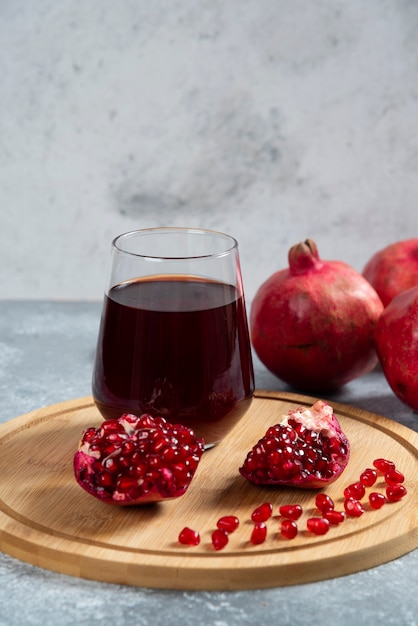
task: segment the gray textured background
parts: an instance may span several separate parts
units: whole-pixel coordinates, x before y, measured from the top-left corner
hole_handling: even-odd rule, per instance
[[[309,236],[316,239],[322,258],[339,258],[361,270],[372,253],[388,243],[418,234],[418,136],[417,119],[418,85],[418,2],[411,0],[257,0],[198,0],[82,0],[0,0],[0,298],[100,299],[106,282],[111,238],[128,229],[162,225],[177,225],[214,228],[234,234],[239,240],[247,296],[251,299],[258,285],[274,271],[286,265],[289,246]]]

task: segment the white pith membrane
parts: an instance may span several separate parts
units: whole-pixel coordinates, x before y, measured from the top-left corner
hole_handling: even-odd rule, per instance
[[[285,426],[289,426],[289,420],[293,420],[302,425],[309,430],[320,433],[324,436],[331,437],[336,434],[335,428],[332,428],[333,420],[333,409],[329,404],[321,400],[319,400],[311,407],[303,409],[301,407],[295,410],[290,410],[288,414],[284,416],[279,425]]]

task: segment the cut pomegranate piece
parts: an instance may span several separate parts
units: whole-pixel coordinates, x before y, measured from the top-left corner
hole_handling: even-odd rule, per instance
[[[74,457],[74,471],[77,482],[90,494],[107,503],[125,505],[134,505],[179,497],[185,493],[195,473],[204,450],[204,441],[196,439],[192,430],[181,425],[172,425],[161,417],[154,418],[144,413],[139,417],[129,414],[123,414],[120,418],[113,420],[106,420],[97,428],[90,427],[84,431],[78,449]]]
[[[248,453],[242,466],[239,470],[244,477],[255,484],[286,485],[303,488],[320,488],[336,480],[344,470],[348,462],[350,449],[349,443],[339,424],[331,406],[324,401],[318,400],[311,408],[291,409],[279,424],[270,427],[265,434]]]
[[[237,529],[239,525],[239,521],[238,517],[232,515],[228,515],[220,518],[217,522],[217,528],[223,530],[229,534],[233,532]]]
[[[328,531],[330,526],[330,522],[326,518],[322,517],[315,517],[307,519],[307,529],[314,534],[319,535],[325,535]]]
[[[297,504],[292,505],[283,505],[279,507],[279,514],[284,517],[291,520],[296,521],[301,517],[303,510],[301,505]]]
[[[280,531],[282,536],[288,539],[292,539],[295,538],[298,533],[298,529],[297,525],[295,521],[291,519],[283,519],[280,526]]]
[[[250,540],[253,545],[257,545],[262,543],[265,541],[267,534],[267,527],[265,522],[255,522],[251,535]]]
[[[178,537],[179,543],[186,545],[191,545],[195,546],[200,544],[200,536],[198,532],[188,527],[183,528]]]
[[[259,506],[252,512],[251,516],[251,520],[255,522],[265,522],[271,517],[273,509],[271,503],[266,502]]]

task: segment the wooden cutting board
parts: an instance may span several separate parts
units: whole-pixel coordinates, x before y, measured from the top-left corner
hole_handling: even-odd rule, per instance
[[[222,443],[204,454],[196,475],[187,493],[180,498],[146,507],[120,507],[103,504],[83,491],[73,478],[72,461],[82,430],[102,420],[90,396],[40,409],[0,425],[0,549],[9,555],[38,566],[70,575],[101,581],[157,588],[214,590],[263,588],[309,582],[343,575],[372,567],[401,556],[418,547],[418,434],[395,422],[360,409],[332,403],[337,416],[351,443],[352,450],[349,465],[340,479],[328,487],[327,492],[341,509],[343,489],[378,457],[391,458],[406,475],[407,496],[398,503],[386,504],[378,512],[367,507],[361,518],[349,518],[320,538],[306,531],[306,519],[315,514],[314,503],[316,492],[286,488],[262,488],[250,484],[237,472],[247,452],[271,424],[277,423],[290,408],[311,405],[315,399],[290,393],[258,391],[247,414]],[[287,541],[279,533],[278,506],[286,503],[301,503],[304,509],[298,537]],[[274,513],[268,524],[268,534],[266,542],[254,547],[249,541],[252,525],[250,517],[253,508],[266,501],[273,503]],[[227,514],[238,515],[241,524],[222,551],[215,551],[211,545],[211,534],[219,517]],[[179,531],[186,525],[199,530],[202,541],[198,547],[181,546],[177,540]],[[372,489],[384,490],[380,481]]]

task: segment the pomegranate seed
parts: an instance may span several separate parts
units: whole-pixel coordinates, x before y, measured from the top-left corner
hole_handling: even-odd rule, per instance
[[[292,539],[296,536],[298,532],[298,528],[296,522],[291,519],[284,519],[281,523],[280,527],[280,531],[282,536],[288,539]]]
[[[365,487],[363,483],[361,482],[357,482],[347,486],[344,490],[344,497],[347,498],[352,498],[358,500],[360,500],[365,494]]]
[[[323,512],[323,517],[328,520],[330,524],[336,525],[342,522],[346,519],[346,513],[343,511],[337,511],[333,509],[331,509]]]
[[[217,523],[217,528],[223,530],[228,533],[232,533],[238,528],[239,524],[239,520],[236,516],[228,515],[229,516],[224,516],[219,519]]]
[[[360,482],[366,487],[368,487],[373,486],[377,479],[377,472],[376,470],[371,468],[366,468],[360,476]]]
[[[184,527],[180,533],[178,539],[181,544],[197,546],[200,542],[200,536],[198,532],[189,528],[190,527]]]
[[[402,499],[407,493],[406,488],[401,484],[389,484],[386,489],[386,496],[389,502],[396,502]]]
[[[212,544],[215,550],[217,550],[217,551],[222,549],[227,545],[228,541],[228,533],[224,530],[218,528],[212,532]]]
[[[392,461],[382,458],[378,458],[373,461],[373,465],[380,473],[384,474],[389,471],[395,469],[395,465]]]
[[[364,508],[360,501],[352,497],[348,497],[344,502],[344,508],[347,514],[352,517],[360,517],[364,512]]]
[[[334,509],[334,502],[332,499],[329,495],[323,493],[319,493],[316,497],[315,500],[315,504],[318,509],[323,513],[330,510]]]
[[[271,517],[273,509],[272,505],[267,502],[261,505],[254,510],[251,515],[251,520],[255,522],[265,522]]]
[[[399,470],[393,469],[385,473],[385,482],[388,484],[399,484],[404,482],[405,478],[404,476]]]
[[[323,535],[328,531],[330,526],[330,522],[326,518],[322,517],[315,517],[307,519],[307,529],[311,532],[317,535]]]
[[[369,495],[369,500],[370,506],[374,509],[379,509],[385,504],[386,500],[386,498],[384,494],[376,492],[371,492]]]
[[[267,534],[267,527],[265,522],[261,521],[255,523],[251,535],[250,540],[253,545],[261,544],[265,541]]]
[[[279,507],[279,514],[284,517],[288,519],[296,521],[301,517],[303,511],[301,505],[297,504],[293,505],[283,505]]]

